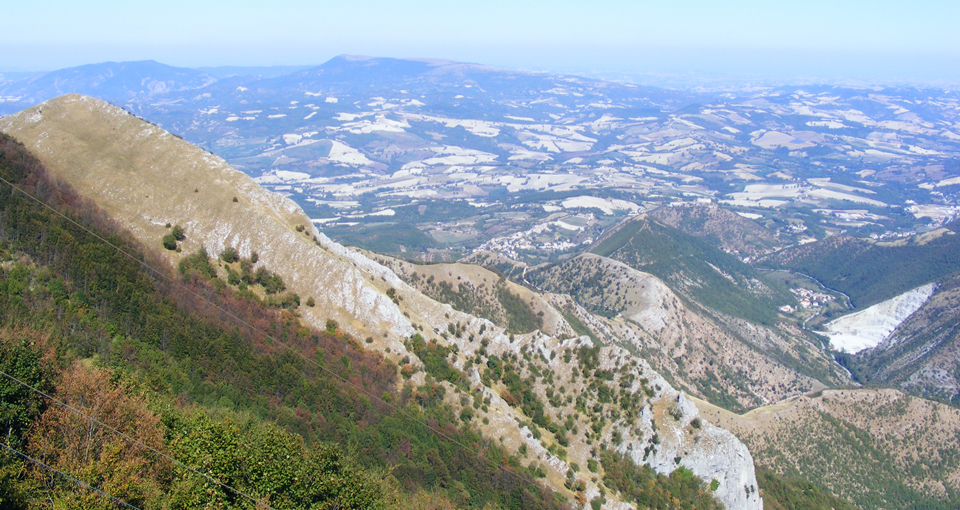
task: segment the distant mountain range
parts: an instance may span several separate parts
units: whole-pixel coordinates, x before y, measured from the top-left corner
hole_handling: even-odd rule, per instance
[[[169,66],[155,61],[115,62],[92,64],[11,80],[0,84],[0,95],[6,99],[0,106],[0,113],[11,113],[30,105],[68,93],[79,93],[93,96],[118,104],[141,101],[162,96],[175,97],[191,91],[229,92],[237,87],[254,88],[261,92],[270,92],[323,90],[333,92],[355,91],[359,83],[367,92],[390,91],[407,88],[412,91],[432,93],[455,89],[463,84],[474,84],[491,98],[497,97],[514,99],[537,92],[552,83],[553,76],[509,71],[480,65],[440,60],[418,60],[349,56],[338,56],[320,66],[226,67],[186,68]],[[681,103],[695,95],[648,87],[642,89],[645,93]],[[610,84],[611,91],[618,91],[623,99],[630,99],[638,88]],[[584,81],[603,83],[595,80]]]
[[[7,83],[0,87],[0,95],[5,96],[4,111],[9,112],[10,108],[33,104],[68,93],[78,93],[96,96],[118,103],[149,98],[170,93],[181,93],[206,87],[216,82],[216,78],[202,71],[165,65],[154,61],[92,64],[60,70]]]

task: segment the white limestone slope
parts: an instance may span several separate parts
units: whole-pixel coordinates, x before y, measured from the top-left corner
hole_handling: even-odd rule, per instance
[[[921,307],[933,293],[936,288],[936,283],[929,283],[855,313],[841,317],[825,325],[831,345],[834,349],[853,354],[878,345],[885,339],[907,318]]]

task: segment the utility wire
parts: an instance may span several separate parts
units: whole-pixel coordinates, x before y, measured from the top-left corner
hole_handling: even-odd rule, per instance
[[[112,500],[118,504],[134,510],[140,510],[139,508],[101,490],[85,482],[67,474],[19,451],[1,442],[0,446],[20,457],[36,464],[46,469],[54,472],[68,479],[81,486],[98,493],[103,496]]]
[[[199,293],[162,271],[153,267],[145,261],[124,250],[82,224],[71,218],[0,176],[0,181],[6,184],[102,242],[160,277],[172,283],[188,293],[207,303],[236,322],[247,327],[251,331],[259,334],[263,337],[279,344],[308,363],[338,380],[353,387],[360,392],[388,407],[409,420],[421,424],[439,436],[447,440],[468,452],[477,453],[475,449],[460,442],[440,429],[430,426],[428,422],[414,417],[398,406],[384,400],[378,395],[350,381],[339,374],[309,358],[297,349],[261,330],[217,304],[207,297]],[[504,469],[505,472],[530,485],[540,488],[536,482],[515,471]],[[478,456],[494,468],[501,467],[497,463],[482,455]]]
[[[118,430],[48,394],[25,382],[0,370],[1,375],[31,390],[88,420],[100,426],[105,428],[129,441],[154,453],[173,463],[182,467],[187,470],[204,478],[211,482],[231,491],[232,492],[249,500],[257,505],[264,505],[261,501],[254,498],[234,488],[215,479],[207,474],[203,473],[168,455]],[[269,510],[276,510],[271,507],[267,506]]]

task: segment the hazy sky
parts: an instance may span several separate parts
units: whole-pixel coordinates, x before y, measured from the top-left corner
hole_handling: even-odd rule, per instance
[[[291,0],[275,2],[183,0],[135,1],[0,0],[5,23],[0,35],[0,69],[50,69],[104,61],[152,59],[178,66],[318,64],[342,53],[403,57],[437,57],[511,67],[562,71],[644,73],[734,73],[781,77],[863,78],[960,80],[960,3],[956,0],[880,0],[706,1],[702,0],[644,1],[450,1],[408,0],[400,2],[342,0],[334,2]]]

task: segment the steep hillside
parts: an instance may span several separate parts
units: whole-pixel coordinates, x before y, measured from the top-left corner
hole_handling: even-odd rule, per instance
[[[777,321],[777,307],[795,302],[793,296],[778,284],[767,280],[759,273],[736,257],[721,250],[707,241],[661,224],[647,217],[638,217],[623,224],[597,241],[589,250],[593,253],[619,261],[637,270],[653,274],[687,298],[713,310],[757,323],[771,325]]]
[[[24,148],[0,134],[0,373],[0,428],[0,508],[108,508],[106,498],[11,453],[10,447],[140,508],[307,508],[421,508],[426,499],[437,505],[565,508],[562,502],[530,482],[537,473],[467,427],[455,425],[454,412],[431,391],[402,385],[395,366],[339,332],[304,328],[290,312],[271,309],[252,296],[233,289],[197,266],[183,274],[172,274],[147,250],[62,182],[54,182]],[[370,396],[394,394],[398,398],[379,400]],[[57,400],[35,393],[31,384]],[[110,432],[110,426],[129,437]]]
[[[390,270],[321,236],[298,207],[288,200],[263,191],[254,182],[219,159],[109,105],[83,96],[65,96],[0,120],[0,129],[20,139],[58,177],[98,204],[142,244],[158,251],[169,266],[198,270],[215,283],[271,300],[270,288],[287,290],[285,305],[309,327],[342,331],[400,366],[400,375],[431,400],[441,400],[453,408],[455,422],[472,427],[543,477],[541,481],[569,502],[605,501],[609,509],[634,496],[607,487],[600,462],[603,451],[613,450],[664,475],[689,472],[703,480],[717,499],[732,508],[760,508],[751,454],[729,433],[697,418],[696,408],[644,362],[617,346],[598,346],[588,337],[558,337],[538,332],[512,335],[492,322],[441,305],[405,283]],[[241,265],[257,264],[256,286]],[[213,266],[206,254],[222,254]],[[175,236],[168,224],[183,227]]]
[[[537,293],[481,266],[461,263],[451,264],[415,264],[368,252],[369,257],[389,268],[414,287],[439,302],[451,305],[454,309],[487,319],[505,328],[509,333],[527,333],[538,330],[548,335],[560,337],[577,336],[578,332],[569,325],[561,313]]]
[[[706,417],[731,430],[751,447],[759,465],[788,476],[802,475],[849,499],[864,509],[954,509],[960,492],[960,451],[956,448],[960,437],[960,409],[909,396],[892,389],[843,390],[827,390],[814,397],[800,397],[789,402],[737,415],[703,402],[696,402]]]
[[[929,299],[903,322],[877,347],[844,359],[864,383],[894,386],[906,392],[960,405],[960,276],[955,276],[941,284]]]
[[[728,316],[713,314],[684,300],[656,277],[636,270],[622,263],[592,254],[584,254],[565,263],[526,272],[526,277],[544,291],[571,296],[575,303],[557,304],[564,312],[575,316],[605,343],[621,345],[647,360],[662,373],[671,375],[676,384],[719,405],[736,410],[766,405],[793,396],[823,388],[825,384],[841,384],[848,381],[841,369],[798,329],[782,323],[779,329],[760,326]]]
[[[663,224],[680,230],[691,235],[704,238],[723,251],[745,257],[753,257],[772,251],[781,245],[776,236],[753,221],[714,204],[707,205],[695,204],[683,204],[677,207],[661,207],[651,212],[650,217]]]
[[[0,120],[0,129],[26,143],[56,177],[63,179],[121,223],[145,246],[159,248],[171,225],[181,225],[187,237],[180,243],[181,252],[161,250],[163,256],[174,266],[186,255],[203,247],[214,256],[232,246],[242,258],[257,253],[262,267],[281,273],[288,289],[306,299],[313,296],[319,306],[301,311],[307,320],[321,328],[327,319],[335,319],[360,338],[371,335],[395,345],[415,331],[410,321],[385,294],[390,285],[387,272],[359,257],[354,260],[343,249],[332,245],[318,250],[319,236],[298,206],[278,195],[264,191],[257,184],[216,157],[130,115],[120,109],[85,96],[69,95]],[[375,270],[376,282],[355,266],[366,263]],[[330,253],[339,249],[343,254]]]

